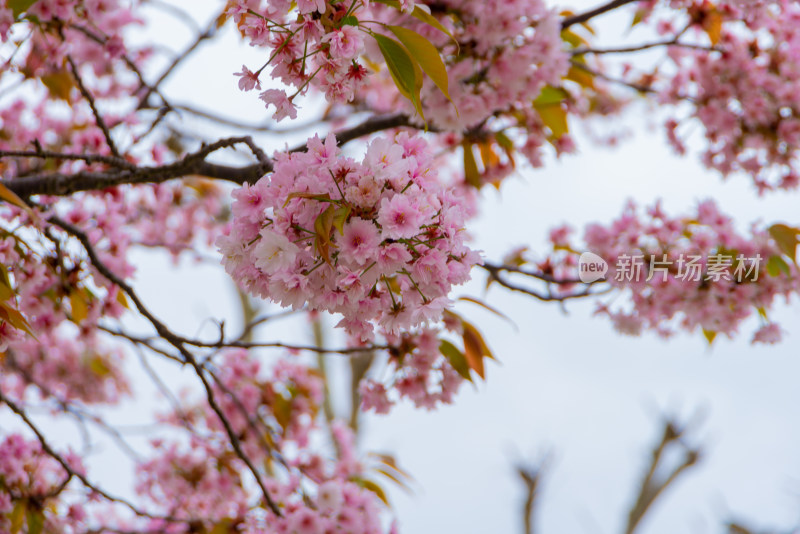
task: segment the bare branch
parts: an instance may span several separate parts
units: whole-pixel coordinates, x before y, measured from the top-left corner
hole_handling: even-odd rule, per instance
[[[685,432],[685,428],[681,428],[672,421],[665,421],[662,438],[652,451],[652,459],[643,479],[635,503],[629,512],[627,524],[625,530],[625,534],[633,534],[658,497],[686,470],[697,463],[700,457],[700,451],[689,447],[682,441],[682,437]],[[682,461],[665,476],[657,479],[655,475],[666,449],[682,449],[683,455]]]
[[[561,29],[566,29],[575,24],[578,24],[586,22],[593,18],[638,0],[614,0],[610,2],[583,13],[567,17],[562,22]]]
[[[76,66],[72,58],[68,54],[67,60],[74,78],[82,95],[87,101],[92,111],[97,125],[102,131],[112,155],[117,158],[121,159],[121,156],[112,137],[108,127],[105,122],[97,107],[93,96],[85,86]]]
[[[93,266],[99,273],[121,289],[134,304],[137,310],[146,318],[161,337],[179,351],[184,360],[192,367],[204,387],[209,405],[221,422],[236,454],[245,464],[253,476],[263,495],[266,503],[276,516],[282,516],[280,510],[270,495],[257,469],[242,448],[241,441],[216,400],[214,392],[201,366],[193,355],[185,348],[183,338],[172,332],[166,325],[153,315],[143,303],[131,286],[111,271],[98,257],[87,235],[76,227],[56,217],[50,217],[49,222],[59,227],[77,239],[83,246]]]

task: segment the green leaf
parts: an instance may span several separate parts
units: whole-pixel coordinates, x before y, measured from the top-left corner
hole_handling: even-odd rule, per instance
[[[768,228],[769,234],[776,243],[781,251],[797,263],[796,254],[796,250],[798,242],[798,236],[800,236],[800,229],[791,227],[784,224],[775,224]]]
[[[341,206],[334,211],[333,222],[332,220],[333,227],[337,229],[340,235],[343,235],[343,226],[347,221],[352,210],[351,206]]]
[[[569,97],[569,93],[563,88],[547,85],[542,90],[534,102],[536,108],[551,105],[559,104]]]
[[[315,247],[320,255],[326,263],[331,264],[330,252],[330,248],[334,246],[330,239],[335,215],[333,206],[329,205],[316,219],[314,225],[315,235]]]
[[[10,530],[11,534],[17,534],[22,528],[25,517],[27,505],[27,500],[18,500],[15,504],[9,517],[10,523]]]
[[[770,276],[777,277],[783,272],[788,276],[792,275],[791,274],[791,270],[789,266],[783,259],[781,256],[776,255],[770,257],[767,262],[767,272]]]
[[[411,16],[433,27],[449,36],[458,47],[458,42],[449,30],[442,25],[438,20],[429,13],[418,6],[417,5],[411,14]],[[374,0],[377,2],[400,10],[401,8],[398,0]]]
[[[8,0],[7,7],[11,9],[14,19],[17,19],[22,13],[27,11],[37,0]]]
[[[471,382],[470,368],[464,355],[455,345],[446,340],[441,340],[439,349],[441,354],[445,356],[453,369],[461,376],[465,379]]]
[[[417,63],[402,44],[388,37],[378,34],[373,34],[392,77],[401,94],[410,100],[421,117],[425,120],[420,99],[420,92],[422,85],[421,69]]]
[[[569,131],[568,125],[567,114],[566,110],[559,104],[535,107],[543,123],[551,132],[552,138],[556,140],[560,138]]]
[[[480,175],[472,148],[472,144],[465,140],[462,142],[462,146],[464,159],[464,165],[465,181],[470,185],[478,189],[482,186]]]
[[[398,26],[388,26],[389,30],[395,35],[411,54],[418,63],[422,69],[431,79],[441,91],[448,100],[452,102],[450,98],[448,86],[449,83],[446,68],[435,46],[423,36],[409,29]]]
[[[27,528],[28,526],[27,534],[41,534],[43,530],[45,518],[43,510],[37,510],[30,507],[27,512]]]
[[[349,26],[358,26],[359,24],[358,18],[352,15],[348,16],[343,18],[340,22],[340,27],[348,25]]]

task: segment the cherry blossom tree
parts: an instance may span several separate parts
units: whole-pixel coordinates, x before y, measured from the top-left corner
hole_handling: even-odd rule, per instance
[[[759,196],[798,188],[800,132],[800,5],[789,0],[615,0],[582,13],[540,0],[231,0],[219,3],[217,17],[161,69],[158,43],[136,44],[135,29],[147,23],[145,7],[188,22],[192,16],[161,0],[3,0],[0,4],[0,200],[0,406],[26,430],[0,435],[0,532],[282,533],[301,534],[398,532],[382,485],[403,484],[408,476],[393,457],[358,449],[359,413],[387,414],[401,401],[429,410],[454,402],[462,384],[483,379],[491,343],[460,309],[475,304],[502,316],[491,304],[492,293],[509,290],[563,306],[573,299],[590,299],[620,334],[703,335],[710,345],[717,336],[737,337],[746,318],[760,316],[761,327],[744,335],[754,343],[778,343],[783,331],[769,316],[775,302],[792,299],[800,288],[796,249],[800,229],[779,221],[754,224],[746,232],[710,198],[680,214],[666,214],[658,202],[644,209],[630,204],[616,220],[577,231],[554,220],[549,250],[514,249],[502,258],[486,257],[469,232],[485,188],[502,189],[506,178],[543,165],[547,156],[578,157],[572,129],[617,120],[636,102],[650,102],[668,113],[662,132],[677,155],[700,156],[710,175],[750,181]],[[244,321],[238,332],[228,331],[221,316],[212,335],[189,335],[167,324],[137,290],[134,251],[145,248],[225,269],[240,294]],[[112,436],[123,455],[131,449],[102,410],[135,399],[134,379],[124,361],[135,355],[166,401],[155,418],[166,431],[154,435],[147,450],[130,454],[137,478],[130,498],[103,490],[79,452],[64,447],[30,415],[35,406]],[[265,126],[249,125],[182,103],[163,86],[189,56],[205,53],[226,25],[262,57],[252,65],[231,56],[229,70],[208,75],[226,78]],[[653,501],[700,453],[682,442],[683,427],[669,422],[627,526],[632,533]],[[333,377],[325,372],[328,358],[347,358],[352,409],[349,418],[337,418],[331,404]],[[628,15],[633,30],[605,48],[592,23],[611,11]],[[310,326],[315,340],[305,344],[264,337],[262,327],[284,319]],[[187,393],[174,391],[147,363],[162,360],[192,372],[197,387]],[[653,475],[662,453],[673,446],[683,447],[686,461],[663,481]],[[490,296],[453,299],[452,289],[474,278],[485,280]],[[528,496],[525,508],[527,531],[539,477],[537,469],[519,468]],[[180,127],[187,116],[212,124],[200,137]],[[337,346],[326,343],[323,317],[332,315]],[[591,261],[608,269],[606,276],[586,277]],[[241,131],[234,137],[214,137],[215,125]],[[700,130],[704,146],[686,146],[690,132]],[[300,131],[306,140],[292,147],[281,138]]]

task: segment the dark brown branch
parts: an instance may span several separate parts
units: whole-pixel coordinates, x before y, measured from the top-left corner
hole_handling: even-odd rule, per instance
[[[675,38],[673,39],[665,40],[624,47],[606,48],[602,49],[590,48],[579,48],[571,51],[571,56],[577,56],[586,54],[601,55],[608,54],[633,53],[659,47],[663,47],[674,46],[682,48],[711,52],[719,50],[717,48],[696,44],[680,42]]]
[[[73,76],[80,91],[84,98],[88,103],[94,116],[96,124],[102,131],[112,155],[117,158],[122,158],[112,137],[108,127],[105,122],[96,105],[94,97],[86,87],[71,56],[67,55],[67,60]]]
[[[87,163],[100,163],[128,169],[135,169],[136,166],[123,158],[116,157],[97,154],[76,154],[39,150],[32,151],[14,150],[0,150],[0,159],[8,157],[23,158],[32,158],[62,160],[83,161]]]
[[[134,169],[98,171],[81,171],[73,174],[53,173],[40,174],[7,181],[5,185],[19,196],[25,198],[36,195],[66,196],[76,192],[104,189],[110,187],[129,184],[160,183],[173,179],[196,175],[233,182],[238,184],[253,183],[272,170],[272,164],[265,154],[257,148],[250,137],[236,137],[221,140],[206,146],[176,162],[156,167],[138,167]],[[340,146],[355,139],[383,130],[410,125],[408,116],[404,114],[394,114],[367,119],[362,123],[338,133],[337,139]],[[242,167],[235,167],[207,162],[205,158],[214,151],[232,146],[239,143],[247,143],[260,162]],[[305,150],[306,145],[299,145],[290,151],[297,152]]]
[[[176,162],[156,167],[138,167],[134,169],[98,171],[81,171],[74,174],[52,173],[28,176],[6,182],[7,187],[23,198],[41,194],[63,196],[82,191],[99,190],[118,185],[149,183],[160,183],[173,179],[193,175],[198,175],[230,181],[237,183],[254,182],[272,170],[272,163],[249,137],[236,137],[221,140],[206,146]],[[247,144],[261,162],[243,167],[232,167],[206,162],[205,158],[214,151],[240,143]]]
[[[575,24],[578,24],[586,22],[595,17],[623,6],[639,0],[613,0],[613,1],[583,13],[564,18],[561,25],[562,29],[566,29]]]
[[[490,282],[494,282],[512,291],[522,293],[544,302],[563,302],[569,300],[594,296],[603,294],[608,292],[612,288],[596,291],[591,291],[592,284],[584,284],[579,281],[577,283],[582,285],[585,289],[572,293],[554,294],[549,290],[545,293],[513,283],[504,278],[501,273],[506,272],[517,272],[512,268],[508,268],[504,266],[499,267],[490,264],[480,265],[488,274]],[[546,280],[549,276],[542,274],[537,274],[523,271],[522,274],[558,285],[563,284],[576,284],[571,280],[557,280],[559,279]]]
[[[153,519],[158,519],[171,522],[180,521],[173,518],[155,516],[144,511],[127,501],[123,499],[110,494],[96,486],[81,473],[77,471],[59,454],[53,449],[45,437],[21,407],[9,398],[0,390],[0,401],[8,406],[26,425],[36,436],[44,452],[58,462],[68,475],[72,478],[76,478],[88,489],[107,500],[113,502],[121,504],[125,506],[138,516]]]
[[[542,470],[541,466],[530,467],[524,466],[518,466],[517,471],[524,485],[525,495],[525,500],[523,506],[523,518],[524,534],[534,534],[535,530],[534,525],[534,515],[536,498],[541,480]]]
[[[162,322],[145,306],[132,287],[110,270],[98,257],[87,235],[76,227],[56,217],[50,217],[49,222],[59,227],[77,239],[86,251],[92,265],[99,273],[121,289],[134,304],[137,310],[149,321],[160,337],[177,349],[186,362],[192,367],[205,389],[207,401],[221,422],[236,454],[245,464],[253,476],[268,506],[277,516],[281,516],[280,510],[266,488],[257,469],[243,449],[238,436],[216,400],[213,389],[205,375],[204,370],[195,357],[186,349],[183,339],[174,333]]]

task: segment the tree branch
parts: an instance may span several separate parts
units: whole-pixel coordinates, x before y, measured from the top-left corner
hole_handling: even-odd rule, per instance
[[[632,3],[639,0],[613,0],[613,1],[583,13],[564,18],[561,26],[562,30],[566,29],[575,24],[583,23],[595,17],[618,8],[627,4]]]
[[[195,175],[228,181],[239,184],[254,183],[273,169],[271,160],[255,144],[250,136],[222,139],[186,156],[182,159],[166,165],[151,167],[137,167],[133,169],[94,171],[81,171],[73,174],[55,173],[37,174],[7,181],[3,184],[22,198],[39,195],[64,196],[83,191],[100,190],[110,187],[129,184],[162,183],[172,179]],[[357,125],[336,134],[339,146],[361,137],[384,130],[411,125],[406,114],[392,114],[384,116],[373,117]],[[258,163],[242,167],[235,167],[207,162],[205,158],[214,151],[240,143],[246,144],[258,159]],[[289,151],[297,152],[306,150],[306,145],[302,144]]]

